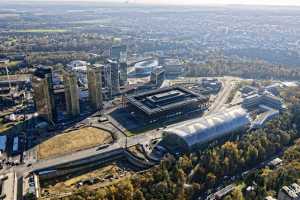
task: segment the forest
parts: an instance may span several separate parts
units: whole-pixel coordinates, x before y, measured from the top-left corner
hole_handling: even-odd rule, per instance
[[[214,59],[210,59],[209,62],[202,64],[186,63],[187,69],[186,75],[189,76],[225,76],[223,75],[232,76],[236,76],[245,78],[262,79],[268,79],[289,80],[299,80],[300,76],[300,69],[296,67],[290,67],[281,65],[271,64],[264,61],[258,60],[250,60],[235,58],[236,59],[230,58],[221,58],[215,57]]]

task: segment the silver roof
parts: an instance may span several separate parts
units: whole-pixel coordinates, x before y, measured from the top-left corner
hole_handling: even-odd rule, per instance
[[[246,126],[251,123],[251,119],[248,113],[240,106],[236,106],[225,110],[219,113],[217,113],[207,116],[188,121],[167,129],[165,131],[166,134],[172,134],[182,138],[187,144],[190,147],[196,144],[199,144],[207,142],[231,132]]]

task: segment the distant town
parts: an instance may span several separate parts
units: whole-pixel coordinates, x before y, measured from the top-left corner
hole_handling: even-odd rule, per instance
[[[0,199],[7,200],[48,199],[92,199],[141,200],[145,199],[252,200],[300,200],[300,42],[299,8],[255,7],[179,7],[149,6],[136,4],[66,3],[60,5],[53,3],[5,2],[0,9],[0,77]]]

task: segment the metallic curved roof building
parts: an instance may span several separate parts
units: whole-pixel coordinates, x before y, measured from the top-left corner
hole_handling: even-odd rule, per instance
[[[177,149],[179,148],[187,151],[191,149],[196,145],[200,145],[206,143],[230,133],[243,128],[251,124],[251,119],[248,113],[242,107],[238,106],[222,111],[222,112],[199,118],[185,122],[173,127],[168,128],[164,132],[165,137],[164,140],[170,149]]]
[[[156,66],[157,68],[159,64],[158,60],[154,59],[150,59],[152,60],[146,60],[136,63],[135,66],[134,65],[136,75],[150,75],[152,71]]]

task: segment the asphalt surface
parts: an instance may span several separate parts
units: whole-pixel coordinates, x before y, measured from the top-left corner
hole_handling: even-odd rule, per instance
[[[219,112],[223,110],[225,108],[227,99],[229,98],[231,92],[234,88],[235,85],[234,80],[236,80],[230,77],[225,77],[222,81],[222,86],[221,90],[218,94],[214,102],[210,107],[209,110],[203,115],[208,115],[215,112]]]
[[[104,149],[98,150],[99,146],[97,147],[92,148],[75,152],[55,158],[48,159],[42,160],[38,160],[37,162],[30,164],[32,165],[28,167],[25,165],[20,165],[15,167],[15,171],[17,172],[17,175],[26,174],[30,172],[44,169],[63,164],[80,160],[86,158],[95,156],[121,148],[125,148],[126,147],[144,143],[161,137],[162,132],[154,132],[150,135],[148,131],[147,133],[134,136],[126,138],[127,137],[120,138],[118,141]]]

